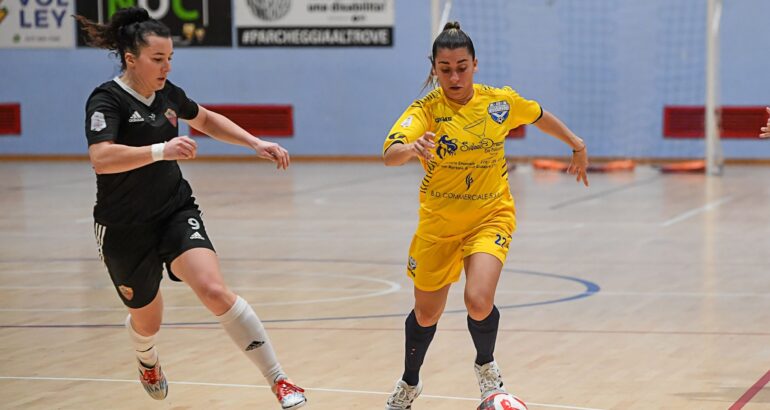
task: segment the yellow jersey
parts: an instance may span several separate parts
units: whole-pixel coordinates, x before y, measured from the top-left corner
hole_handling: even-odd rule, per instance
[[[505,139],[509,131],[521,125],[535,123],[542,115],[542,108],[537,102],[524,99],[510,87],[498,88],[474,83],[474,95],[468,103],[461,105],[448,100],[440,87],[418,100],[405,111],[391,129],[383,147],[383,153],[393,145],[411,143],[429,131],[435,133],[433,159],[429,161],[420,160],[426,172],[420,187],[420,218],[416,235],[430,241],[458,238],[497,218],[510,215],[511,225],[515,224],[513,199],[509,187],[504,149]]]

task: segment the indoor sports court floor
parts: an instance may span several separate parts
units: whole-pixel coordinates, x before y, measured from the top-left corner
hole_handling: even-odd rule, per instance
[[[496,356],[509,389],[524,399],[531,409],[770,409],[770,394],[764,387],[770,376],[770,244],[770,166],[728,166],[722,179],[697,175],[664,175],[646,166],[632,173],[590,174],[591,189],[584,189],[568,176],[520,166],[509,174],[520,219],[495,302],[503,312]],[[412,304],[411,285],[403,270],[415,222],[421,169],[415,164],[389,169],[376,162],[346,163],[295,162],[287,172],[278,172],[265,162],[195,162],[182,165],[195,190],[229,285],[248,300],[264,320],[286,371],[309,392],[308,409],[380,409],[402,369],[403,321]],[[138,384],[133,356],[122,324],[126,314],[97,255],[90,215],[95,193],[94,176],[87,162],[3,162],[0,170],[0,408],[47,409],[276,409],[277,405],[258,372],[237,349],[185,285],[165,280],[161,283],[167,308],[159,340],[160,356],[170,383],[169,397],[163,402],[153,402]],[[425,388],[414,409],[475,409],[478,391],[473,371],[473,345],[466,329],[461,284],[455,286],[422,372]]]

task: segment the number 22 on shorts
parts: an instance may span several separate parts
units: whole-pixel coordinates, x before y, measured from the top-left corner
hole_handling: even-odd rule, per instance
[[[510,235],[506,235],[496,234],[496,238],[495,243],[496,244],[506,249],[508,249],[510,244],[511,237]]]

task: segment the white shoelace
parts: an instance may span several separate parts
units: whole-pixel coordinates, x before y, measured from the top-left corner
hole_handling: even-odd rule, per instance
[[[391,397],[393,400],[389,404],[401,406],[409,405],[414,400],[417,391],[417,387],[412,387],[410,386],[405,388],[399,384],[396,388],[396,390]]]
[[[482,393],[492,390],[500,389],[500,383],[502,379],[500,372],[496,366],[488,366],[486,369],[480,372],[479,382]]]

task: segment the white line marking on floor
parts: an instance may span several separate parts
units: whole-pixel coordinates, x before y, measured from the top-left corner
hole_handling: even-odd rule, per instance
[[[94,378],[51,377],[0,376],[0,380],[53,381],[62,381],[69,382],[73,381],[88,382],[136,383],[140,383],[136,380],[118,379]],[[169,381],[168,384],[173,385],[185,385],[215,387],[246,388],[251,388],[268,389],[271,387],[264,385],[215,383],[180,381]],[[316,391],[336,393],[359,394],[388,396],[390,392],[383,392],[359,390],[330,388],[313,388],[303,387],[309,391]],[[567,405],[548,404],[529,402],[526,404],[531,407],[534,406],[563,409],[578,410],[603,410],[601,409],[571,406]],[[422,397],[447,400],[464,401],[471,401],[478,402],[479,398],[458,397],[450,396],[421,394]]]
[[[696,215],[716,208],[720,206],[733,200],[734,199],[732,196],[728,196],[721,199],[707,204],[701,207],[697,208],[691,210],[678,215],[675,217],[661,223],[661,227],[667,227],[687,219]]]

